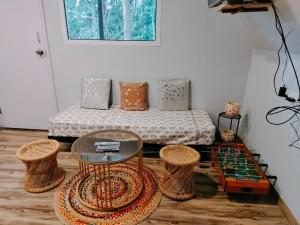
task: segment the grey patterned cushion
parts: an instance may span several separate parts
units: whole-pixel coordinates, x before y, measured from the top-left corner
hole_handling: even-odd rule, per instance
[[[108,109],[109,107],[109,102],[111,86],[111,79],[107,79],[90,77],[83,77],[81,81],[81,107],[85,108],[102,109]]]
[[[158,106],[160,110],[168,111],[179,110],[188,110],[189,108],[189,80],[161,80],[160,83],[160,94],[158,102]]]

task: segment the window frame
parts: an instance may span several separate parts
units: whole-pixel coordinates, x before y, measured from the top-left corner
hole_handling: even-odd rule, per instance
[[[156,0],[156,39],[152,41],[139,41],[135,40],[131,41],[125,40],[114,40],[116,41],[108,40],[71,40],[68,38],[67,23],[66,15],[65,10],[64,0],[59,0],[60,9],[60,13],[63,38],[65,44],[76,45],[96,45],[117,46],[160,46],[160,35],[161,13],[161,4],[162,4],[161,0]]]

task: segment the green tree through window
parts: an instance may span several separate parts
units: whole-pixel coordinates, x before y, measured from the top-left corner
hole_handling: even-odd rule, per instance
[[[123,40],[146,41],[156,41],[156,0],[64,0],[65,12],[67,25],[68,39],[71,40]]]

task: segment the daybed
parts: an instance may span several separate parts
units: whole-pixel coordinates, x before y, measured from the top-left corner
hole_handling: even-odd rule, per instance
[[[210,145],[213,143],[215,136],[215,127],[207,112],[203,110],[175,111],[159,111],[158,109],[151,107],[146,111],[125,111],[120,109],[119,106],[113,106],[108,110],[87,109],[82,108],[78,105],[75,105],[62,112],[54,116],[49,119],[49,137],[53,138],[58,137],[79,137],[90,132],[103,129],[125,129],[136,133],[142,137],[144,143],[157,144],[174,144],[197,145]]]

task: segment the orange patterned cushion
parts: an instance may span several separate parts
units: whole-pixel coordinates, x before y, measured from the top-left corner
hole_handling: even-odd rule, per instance
[[[146,110],[148,107],[148,86],[147,82],[139,83],[132,83],[120,82],[120,86],[121,100],[120,99],[121,104],[121,108],[125,110],[133,110],[131,111]]]

